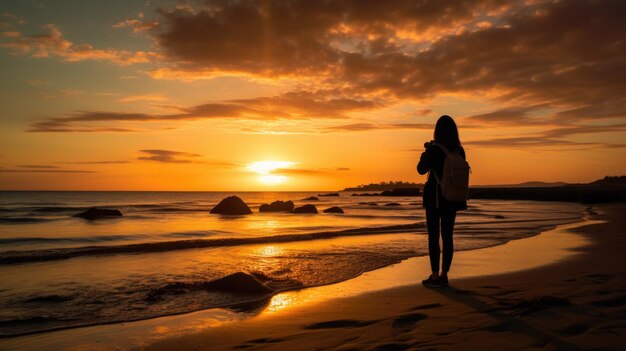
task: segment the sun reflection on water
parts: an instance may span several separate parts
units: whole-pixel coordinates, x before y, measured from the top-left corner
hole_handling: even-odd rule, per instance
[[[278,255],[282,253],[283,249],[280,247],[272,245],[268,245],[262,247],[257,250],[257,253],[262,256],[269,257]]]

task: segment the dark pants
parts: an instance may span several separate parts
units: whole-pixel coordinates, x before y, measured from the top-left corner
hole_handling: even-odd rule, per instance
[[[426,218],[429,242],[429,253],[432,272],[439,272],[440,252],[439,238],[440,236],[440,226],[441,228],[441,235],[443,246],[443,251],[442,272],[448,272],[450,268],[452,260],[454,248],[453,245],[453,232],[456,214],[456,211],[452,210],[443,210],[426,207]]]

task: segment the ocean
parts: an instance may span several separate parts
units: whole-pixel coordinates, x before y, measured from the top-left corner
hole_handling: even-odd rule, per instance
[[[304,201],[318,192],[0,192],[0,336],[11,336],[72,327],[137,320],[225,306],[246,314],[246,307],[266,301],[276,292],[334,283],[355,277],[365,272],[399,262],[410,257],[427,255],[427,237],[420,197],[368,197],[350,196],[353,192],[342,192],[337,197],[318,197],[320,201]],[[532,236],[558,225],[582,221],[586,207],[574,203],[492,200],[471,200],[467,211],[459,212],[455,229],[455,250],[468,250],[504,244],[508,241]],[[237,272],[248,273],[269,287],[269,291],[228,292],[212,288],[211,282]],[[308,203],[317,206],[320,214],[258,213],[259,205],[277,200],[293,200],[297,206]],[[222,199],[236,194],[249,205],[254,214],[242,216],[213,215],[208,212]],[[120,218],[91,221],[71,216],[90,207],[115,208],[125,215]],[[324,208],[340,206],[345,214],[321,213]]]

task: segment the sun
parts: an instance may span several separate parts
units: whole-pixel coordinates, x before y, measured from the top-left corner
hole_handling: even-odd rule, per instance
[[[288,176],[277,174],[272,174],[272,172],[281,169],[289,168],[296,164],[296,163],[288,161],[257,161],[251,163],[247,165],[248,170],[259,175],[258,179],[261,183],[269,185],[276,185],[281,184],[288,180]]]

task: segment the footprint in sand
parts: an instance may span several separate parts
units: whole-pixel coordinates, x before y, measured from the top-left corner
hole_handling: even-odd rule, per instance
[[[428,316],[424,314],[418,313],[411,313],[413,314],[409,314],[403,315],[394,319],[392,325],[395,328],[406,328],[413,327],[417,322],[428,318]]]
[[[626,296],[620,296],[612,299],[600,300],[592,302],[591,303],[592,305],[600,307],[617,307],[622,306],[626,304]]]
[[[337,320],[321,322],[312,324],[304,327],[306,329],[324,329],[345,328],[355,328],[367,326],[375,323],[380,322],[378,320],[366,321],[361,321],[345,319],[346,320]]]
[[[414,307],[409,310],[410,311],[414,311],[427,309],[438,308],[443,306],[442,304],[438,303],[431,303],[433,304],[429,304],[419,305]]]
[[[394,342],[396,343],[389,343],[378,345],[368,350],[369,351],[398,351],[410,349],[410,348],[414,346],[407,344]]]
[[[247,341],[239,345],[234,347],[234,349],[242,349],[249,348],[253,346],[261,344],[278,343],[284,341],[284,339],[274,338],[258,338],[260,339],[255,339]]]
[[[570,336],[575,336],[580,335],[588,331],[591,327],[587,325],[581,324],[573,324],[559,331],[560,334]]]

